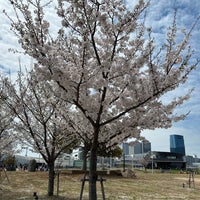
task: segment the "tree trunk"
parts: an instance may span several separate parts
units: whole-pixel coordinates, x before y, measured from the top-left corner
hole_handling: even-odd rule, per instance
[[[90,160],[89,177],[89,200],[97,200],[97,193],[96,182],[98,177],[97,176],[97,157],[98,143],[98,139],[99,127],[97,127],[94,131],[94,136],[92,144],[90,151]]]
[[[85,171],[87,170],[87,154],[88,152],[86,148],[84,147],[82,156],[83,162],[82,170]]]
[[[97,200],[97,192],[96,188],[97,174],[97,148],[95,147],[94,149],[94,147],[91,149],[90,156],[90,163],[89,180],[89,200]],[[94,146],[96,145],[92,145]]]
[[[49,172],[48,187],[48,196],[53,196],[54,190],[54,179],[55,175],[54,168],[54,162],[49,162],[51,163],[48,163]]]

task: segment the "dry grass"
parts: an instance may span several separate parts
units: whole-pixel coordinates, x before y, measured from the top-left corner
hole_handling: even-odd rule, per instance
[[[186,174],[157,173],[151,174],[151,172],[147,173],[140,171],[136,171],[137,178],[133,179],[123,178],[119,176],[106,176],[106,182],[104,183],[106,198],[108,200],[168,200],[188,200],[199,199],[200,195],[200,176],[196,174],[194,180],[195,182],[195,188],[189,188],[187,184],[188,179],[188,175]],[[49,198],[46,196],[47,190],[47,180],[48,176],[46,172],[6,172],[9,178],[10,184],[6,179],[3,173],[1,174],[0,185],[0,200],[33,200],[33,192],[37,192],[40,200],[78,200],[80,195],[81,181],[82,175],[60,174],[60,184],[59,197],[56,196]],[[88,182],[84,189],[84,199],[88,199]],[[102,199],[100,184],[97,182],[98,190],[98,198]],[[183,183],[185,184],[185,188],[183,188]],[[56,184],[55,187],[55,195],[56,193]]]

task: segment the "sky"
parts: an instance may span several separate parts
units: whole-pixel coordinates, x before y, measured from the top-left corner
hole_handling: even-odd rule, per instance
[[[165,96],[165,101],[169,101],[169,96],[174,95],[180,95],[185,93],[189,88],[195,88],[190,100],[176,110],[177,114],[190,112],[186,119],[182,121],[173,124],[172,128],[166,129],[146,130],[141,133],[151,142],[152,150],[155,151],[170,151],[169,135],[174,134],[184,135],[185,146],[187,155],[196,155],[200,158],[200,86],[200,64],[197,69],[191,73],[188,80],[184,86],[168,95]],[[162,45],[167,26],[171,24],[173,19],[174,9],[177,9],[177,24],[179,28],[183,28],[190,29],[192,25],[200,14],[200,0],[151,0],[151,4],[147,10],[147,15],[145,23],[147,27],[151,27],[153,31],[157,46]],[[22,54],[13,53],[10,49],[16,49],[21,50],[18,44],[18,40],[14,34],[10,29],[10,23],[6,16],[3,13],[4,8],[10,16],[14,16],[12,9],[7,0],[0,0],[0,71],[6,73],[10,73],[14,79],[19,68],[19,61],[22,67],[27,67],[32,65],[33,61],[31,58]],[[194,58],[200,59],[199,49],[200,45],[200,21],[199,21],[192,33],[192,37],[190,43],[195,52],[194,53]],[[51,17],[54,9],[54,5],[44,12],[47,18],[53,20],[53,26],[51,27],[52,31],[57,32],[59,24],[56,17]],[[130,8],[135,4],[136,0],[126,0],[126,2]],[[53,1],[55,4],[56,0]]]

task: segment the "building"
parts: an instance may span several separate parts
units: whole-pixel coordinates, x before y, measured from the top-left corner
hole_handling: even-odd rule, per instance
[[[127,143],[123,143],[122,146],[123,154],[125,155],[129,155],[129,144]]]
[[[164,152],[152,151],[154,152],[149,152],[145,157],[146,163],[146,167],[149,168],[153,168],[151,167],[158,169],[182,169],[182,170],[186,169],[186,162],[183,155],[179,153],[169,152]]]
[[[142,141],[142,146],[143,148],[142,153],[147,153],[151,151],[151,143],[148,141]]]
[[[184,139],[182,135],[170,135],[170,152],[177,153],[179,153],[185,156],[185,148]]]
[[[142,141],[137,141],[137,140],[135,141],[130,143],[129,148],[129,154],[132,155],[140,154],[142,155],[147,153],[151,151],[151,144],[150,142],[146,140]]]

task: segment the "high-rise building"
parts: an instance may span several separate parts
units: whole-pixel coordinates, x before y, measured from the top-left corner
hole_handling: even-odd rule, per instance
[[[141,151],[143,151],[142,147],[142,143],[140,142],[136,142],[133,147],[134,151],[133,150],[134,154],[139,154],[144,153]]]
[[[151,151],[151,144],[150,142],[146,140],[142,141],[137,141],[137,140],[135,141],[130,143],[129,153],[132,154],[143,154],[148,152]]]
[[[182,135],[170,135],[170,152],[179,153],[183,155],[185,155],[185,148],[184,139]]]
[[[144,141],[142,142],[143,144],[143,153],[146,153],[151,151],[151,143],[148,141]]]
[[[122,146],[124,156],[125,155],[129,155],[129,144],[127,143],[123,143]]]

